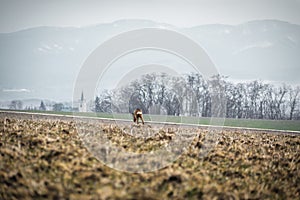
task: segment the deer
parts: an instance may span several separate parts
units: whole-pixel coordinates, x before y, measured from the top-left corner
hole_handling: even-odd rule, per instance
[[[141,109],[137,108],[138,109],[135,109],[133,113],[132,112],[134,124],[136,121],[137,125],[139,123],[139,119],[141,119],[142,123],[144,124],[143,114]]]

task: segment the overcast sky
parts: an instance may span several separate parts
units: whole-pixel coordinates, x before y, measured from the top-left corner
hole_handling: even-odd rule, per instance
[[[100,23],[106,23],[115,21],[121,19],[147,19],[172,24],[181,27],[187,27],[204,24],[213,24],[217,23],[226,24],[237,24],[259,19],[275,19],[297,24],[300,24],[300,0],[0,0],[0,32],[12,32],[23,29],[40,26],[83,26]]]

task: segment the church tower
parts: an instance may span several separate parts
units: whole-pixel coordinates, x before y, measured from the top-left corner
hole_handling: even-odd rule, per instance
[[[87,112],[87,107],[86,100],[85,100],[83,92],[81,93],[81,97],[79,105],[79,112]]]

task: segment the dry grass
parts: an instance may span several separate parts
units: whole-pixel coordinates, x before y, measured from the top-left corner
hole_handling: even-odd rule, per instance
[[[207,134],[207,129],[191,129],[197,136],[193,141],[188,151],[181,155],[178,160],[169,166],[157,171],[148,173],[130,173],[117,171],[106,166],[96,159],[86,150],[79,137],[73,122],[42,120],[20,120],[7,118],[0,121],[0,199],[300,199],[300,136],[239,131],[223,131],[222,135],[214,149],[203,158],[198,157],[202,150],[204,138]],[[126,133],[126,128],[121,129],[108,124],[98,124],[99,128],[108,136],[111,141],[129,151],[142,152],[159,148],[173,139],[174,129],[153,129],[153,136],[145,140],[139,140]]]

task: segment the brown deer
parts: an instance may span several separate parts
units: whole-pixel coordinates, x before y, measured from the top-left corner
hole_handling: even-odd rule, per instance
[[[144,121],[142,111],[141,109],[137,108],[137,110],[136,108],[132,114],[133,114],[133,121],[137,123],[138,124],[139,123],[139,119],[141,119],[141,120],[144,125]]]

